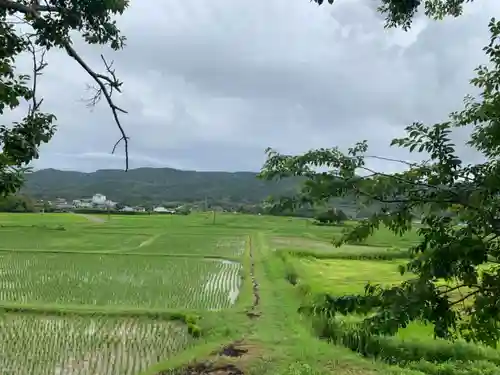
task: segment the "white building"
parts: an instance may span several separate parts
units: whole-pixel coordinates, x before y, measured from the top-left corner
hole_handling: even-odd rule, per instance
[[[90,199],[75,199],[77,200],[73,200],[72,204],[74,208],[91,208],[92,206],[92,200]]]
[[[92,198],[92,203],[96,205],[105,205],[106,201],[106,196],[101,194],[95,194]]]
[[[115,208],[117,204],[118,203],[111,200],[106,200],[104,204],[106,205],[104,206],[111,208]]]
[[[159,206],[154,208],[153,211],[159,213],[168,213],[172,214],[175,213],[175,210],[164,208],[166,207]]]

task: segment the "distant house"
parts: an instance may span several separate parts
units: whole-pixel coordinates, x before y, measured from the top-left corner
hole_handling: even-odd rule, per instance
[[[91,208],[92,206],[92,199],[76,199],[78,200],[73,200],[73,202],[72,203],[74,208]]]
[[[125,206],[119,210],[122,212],[133,212],[136,210],[133,207]]]
[[[54,205],[54,209],[57,211],[60,211],[65,212],[69,211],[75,207],[71,204],[67,203],[57,203]]]
[[[153,208],[155,209],[152,210],[157,213],[164,213],[175,214],[175,210],[171,209],[168,209],[164,207],[161,206]]]
[[[82,200],[80,206],[82,208],[91,208],[92,206],[92,202],[90,201],[86,201]]]
[[[92,203],[99,206],[101,205],[105,205],[106,200],[107,200],[105,195],[99,194],[95,194],[92,198]]]
[[[60,204],[63,205],[67,204],[67,200],[63,198],[56,198],[56,200],[54,202],[55,206],[56,205]]]
[[[115,208],[117,204],[118,203],[111,200],[107,200],[104,202],[104,206],[106,206],[108,208]]]
[[[146,212],[146,209],[144,207],[140,206],[136,207],[134,207],[135,211],[138,212]]]
[[[58,198],[53,202],[53,206],[55,210],[62,211],[66,211],[74,207],[73,206],[73,205],[68,203],[65,198]]]

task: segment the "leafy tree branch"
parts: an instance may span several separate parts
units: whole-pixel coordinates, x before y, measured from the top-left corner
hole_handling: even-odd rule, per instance
[[[22,184],[24,172],[28,171],[27,165],[33,160],[38,158],[38,147],[43,143],[48,143],[55,131],[55,115],[41,112],[43,99],[37,99],[36,94],[39,77],[47,64],[42,56],[52,48],[61,48],[80,65],[95,82],[95,92],[88,104],[95,105],[104,97],[112,112],[114,120],[122,136],[112,149],[113,154],[117,146],[123,141],[125,150],[125,169],[128,170],[128,138],[120,121],[119,113],[127,112],[115,104],[112,98],[113,91],[120,92],[122,84],[117,77],[111,63],[109,63],[101,56],[105,69],[105,74],[99,73],[92,69],[73,47],[71,33],[75,31],[81,34],[87,44],[109,44],[114,51],[124,46],[125,38],[120,34],[113,17],[122,13],[128,5],[128,0],[17,0],[0,0],[0,114],[7,110],[17,108],[23,100],[29,102],[28,114],[21,121],[10,125],[2,124],[0,128],[0,194],[9,194],[15,192]],[[30,53],[35,61],[40,53],[42,57],[31,75],[16,74],[14,62],[24,52]],[[19,21],[32,30],[25,34],[18,26]]]
[[[461,111],[452,113],[447,121],[432,125],[414,123],[406,128],[406,136],[392,141],[391,145],[403,148],[414,153],[421,153],[427,161],[418,163],[402,163],[407,168],[402,172],[389,174],[368,168],[365,164],[369,158],[367,141],[359,142],[345,152],[337,148],[313,150],[298,156],[283,155],[271,149],[267,149],[267,160],[261,171],[261,179],[280,179],[292,176],[301,176],[307,179],[299,195],[275,202],[279,206],[284,205],[295,208],[304,204],[321,205],[335,197],[352,196],[361,204],[378,208],[371,216],[357,222],[354,227],[345,227],[341,237],[336,238],[335,245],[364,240],[382,225],[400,236],[414,229],[414,213],[420,213],[419,242],[410,248],[410,261],[399,271],[413,275],[412,279],[390,288],[373,285],[367,285],[364,295],[343,297],[326,296],[317,308],[332,315],[356,313],[365,315],[362,328],[377,334],[393,334],[414,320],[423,320],[434,324],[436,337],[451,338],[461,337],[495,346],[500,338],[500,234],[500,102],[500,23],[493,18],[489,24],[491,38],[484,50],[489,59],[489,65],[476,68],[476,77],[470,82],[482,92],[477,98],[466,97],[465,108]],[[482,154],[485,161],[477,164],[467,164],[458,157],[452,135],[456,128],[472,125],[472,132],[467,144]]]
[[[380,13],[386,16],[386,27],[400,27],[406,31],[411,27],[412,21],[420,7],[423,11],[425,15],[434,19],[439,20],[447,16],[457,17],[461,15],[463,10],[463,4],[473,2],[473,0],[386,0],[382,0],[377,9]],[[311,0],[320,5],[324,4],[325,0]],[[330,5],[340,0],[327,0]]]

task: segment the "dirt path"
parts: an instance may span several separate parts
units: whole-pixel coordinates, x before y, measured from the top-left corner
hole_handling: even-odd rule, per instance
[[[88,220],[89,221],[96,223],[103,223],[107,221],[103,219],[102,218],[91,215],[86,214],[76,213],[73,212],[74,215],[80,216]]]
[[[254,250],[252,242],[252,236],[249,239],[249,246],[250,268],[250,274],[252,282],[253,294],[253,301],[252,305],[247,314],[250,318],[255,318],[261,315],[255,310],[258,308],[260,300],[259,285],[255,275],[255,267]]]
[[[248,364],[261,355],[259,348],[249,343],[244,339],[231,343],[212,353],[211,357],[203,361],[193,363],[183,368],[177,369],[176,375],[245,375],[246,373],[242,369],[246,368]],[[245,314],[252,320],[261,316],[260,312],[257,311],[260,303],[260,298],[259,285],[255,273],[255,258],[254,249],[251,235],[249,238],[250,278],[252,282],[253,298],[252,304]],[[164,371],[157,375],[168,375]]]

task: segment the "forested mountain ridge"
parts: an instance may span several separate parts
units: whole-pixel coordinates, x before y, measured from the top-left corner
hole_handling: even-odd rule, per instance
[[[54,199],[60,197],[68,200],[91,196],[96,193],[104,194],[114,201],[125,202],[129,204],[145,204],[149,203],[158,204],[164,202],[194,202],[207,200],[211,202],[226,202],[256,204],[271,195],[287,195],[296,191],[299,185],[299,180],[293,179],[276,182],[259,180],[256,173],[248,172],[209,172],[187,171],[168,168],[138,168],[125,172],[121,170],[100,170],[90,173],[45,169],[26,174],[26,181],[21,192],[37,199]]]

